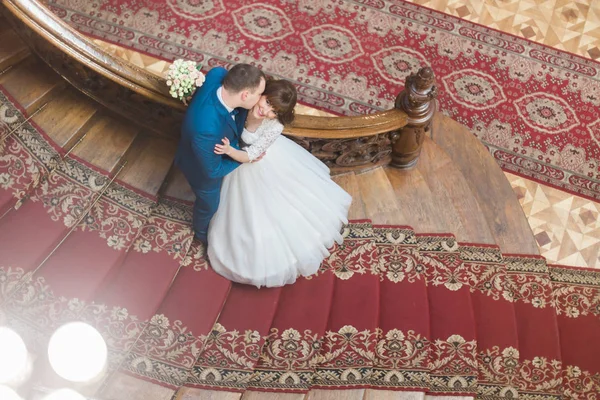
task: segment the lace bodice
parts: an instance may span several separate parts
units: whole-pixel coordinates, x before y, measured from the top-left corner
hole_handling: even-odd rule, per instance
[[[283,130],[283,125],[276,119],[271,120],[265,119],[256,130],[256,132],[251,132],[245,129],[244,129],[241,137],[244,142],[249,145],[243,149],[248,153],[249,160],[252,161],[265,152],[268,148],[281,134]]]

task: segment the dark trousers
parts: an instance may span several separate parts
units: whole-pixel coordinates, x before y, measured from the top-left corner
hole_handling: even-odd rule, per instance
[[[217,188],[205,189],[201,189],[193,188],[196,198],[193,210],[193,226],[196,238],[206,245],[208,240],[207,237],[209,224],[212,218],[218,209],[220,198],[220,184]]]

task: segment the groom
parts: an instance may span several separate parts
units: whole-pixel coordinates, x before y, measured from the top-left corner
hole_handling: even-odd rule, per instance
[[[265,76],[261,70],[248,64],[237,64],[228,71],[221,67],[214,68],[208,72],[204,83],[194,94],[184,118],[180,140],[175,158],[175,163],[186,177],[196,196],[193,213],[193,226],[196,238],[206,245],[209,224],[219,205],[221,184],[224,177],[241,164],[225,155],[214,154],[214,148],[225,137],[229,138],[231,146],[238,148],[238,141],[242,131],[248,111],[257,103],[265,88]]]

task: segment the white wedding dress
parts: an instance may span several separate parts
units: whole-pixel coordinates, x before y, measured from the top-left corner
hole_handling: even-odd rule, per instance
[[[347,221],[347,215],[352,197],[331,180],[328,167],[303,148],[281,134],[283,127],[277,120],[264,120],[255,133],[244,130],[242,136],[243,141],[250,146],[246,150],[251,160],[266,151],[266,155],[259,162],[243,164],[224,178],[221,190],[221,198],[218,210],[211,221],[208,234],[208,255],[213,269],[219,274],[233,281],[257,286],[276,287],[295,282],[298,276],[309,276],[316,273],[323,259],[330,255],[328,250],[335,242],[342,243],[341,228]]]

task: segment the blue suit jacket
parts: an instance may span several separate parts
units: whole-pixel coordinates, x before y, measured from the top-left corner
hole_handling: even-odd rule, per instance
[[[175,164],[180,168],[195,192],[206,190],[210,191],[220,187],[223,178],[241,164],[225,155],[218,155],[214,153],[214,145],[221,142],[222,138],[227,137],[233,147],[239,148],[239,140],[248,111],[240,108],[235,120],[231,116],[219,100],[216,93],[217,89],[222,85],[222,81],[227,72],[223,67],[217,67],[209,71],[203,85],[195,92],[186,112],[182,126],[181,137],[175,158]]]

